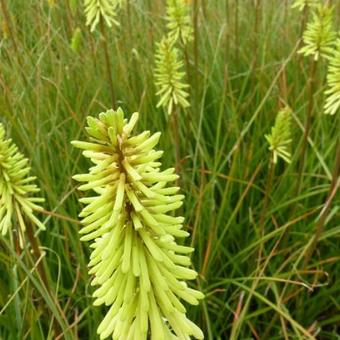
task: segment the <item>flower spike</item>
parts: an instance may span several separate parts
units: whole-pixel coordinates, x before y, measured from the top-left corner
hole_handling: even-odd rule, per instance
[[[162,171],[160,159],[162,152],[154,149],[160,138],[160,133],[152,134],[148,131],[135,135],[131,135],[138,120],[138,113],[134,113],[129,120],[125,119],[123,112],[120,108],[116,111],[110,110],[99,115],[99,119],[89,117],[86,130],[91,139],[87,142],[74,140],[73,145],[84,150],[83,155],[91,160],[93,164],[88,173],[74,176],[74,179],[83,183],[78,189],[85,191],[92,190],[96,195],[79,199],[85,206],[81,213],[83,227],[80,231],[83,241],[91,241],[92,252],[90,258],[89,273],[93,275],[92,285],[96,287],[94,305],[108,305],[108,311],[98,328],[101,340],[110,337],[123,340],[128,339],[188,339],[192,336],[197,339],[203,339],[203,332],[186,317],[186,309],[181,300],[196,306],[203,297],[202,293],[189,287],[185,281],[196,279],[197,273],[189,267],[191,263],[188,255],[192,252],[193,248],[176,244],[176,239],[190,235],[183,229],[183,218],[169,213],[182,206],[183,195],[178,194],[179,188],[167,184],[178,179],[173,168]]]
[[[325,105],[325,114],[333,115],[339,110],[340,106],[340,39],[337,38],[336,47],[333,52],[333,54],[329,62],[327,78],[328,89],[325,92],[327,97]]]
[[[292,140],[291,137],[291,110],[288,106],[280,111],[277,115],[274,125],[271,130],[271,134],[265,136],[269,144],[269,149],[273,155],[273,160],[274,164],[276,164],[279,156],[280,157],[289,164],[291,161],[291,155],[289,149]]]
[[[167,28],[169,32],[169,37],[175,41],[179,40],[181,42],[185,45],[189,42],[193,40],[193,31],[191,23],[191,20],[189,12],[189,5],[183,0],[167,0],[167,14],[166,18],[167,22]]]
[[[157,107],[162,107],[167,110],[167,114],[171,115],[176,105],[178,105],[184,108],[191,106],[187,99],[189,95],[185,90],[190,86],[183,81],[185,74],[182,70],[183,62],[178,60],[179,53],[177,48],[175,47],[172,39],[168,37],[164,37],[157,45],[155,76],[155,84],[158,89],[157,94],[160,98]]]
[[[299,12],[300,11],[303,11],[306,7],[311,8],[316,7],[320,4],[320,0],[295,0],[291,7],[292,9],[297,8]]]
[[[100,21],[100,20],[104,20],[105,23],[111,28],[113,24],[118,26],[119,24],[116,20],[116,12],[117,2],[114,0],[86,0],[84,1],[86,20],[86,25],[90,26],[91,32],[93,32]]]
[[[307,24],[307,28],[303,35],[303,39],[304,45],[298,52],[306,56],[312,55],[316,61],[320,58],[320,56],[328,59],[332,52],[334,47],[334,43],[336,39],[336,33],[333,29],[333,17],[334,7],[326,5],[320,5],[313,11],[312,16],[312,21]]]
[[[15,225],[19,225],[18,234],[21,248],[24,246],[24,236],[26,229],[26,224],[28,220],[42,230],[45,230],[45,226],[33,213],[43,210],[37,203],[44,202],[43,198],[31,196],[41,190],[34,183],[36,177],[29,176],[30,168],[28,165],[28,159],[23,156],[18,150],[17,146],[13,143],[11,139],[6,139],[4,126],[0,123],[0,231],[3,237]]]

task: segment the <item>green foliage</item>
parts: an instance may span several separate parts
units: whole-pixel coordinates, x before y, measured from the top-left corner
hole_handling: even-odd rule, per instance
[[[280,110],[276,117],[274,125],[271,130],[271,134],[265,136],[269,144],[269,149],[273,155],[273,162],[276,164],[279,157],[288,163],[292,162],[291,161],[291,154],[289,150],[292,141],[291,136],[291,108],[287,107],[281,110]]]
[[[326,5],[319,5],[316,10],[312,11],[312,20],[307,24],[307,28],[304,32],[303,37],[304,46],[298,51],[305,56],[312,55],[316,61],[321,57],[329,58],[332,53],[334,45],[336,38],[336,33],[333,29],[333,19],[334,7]]]
[[[189,42],[193,40],[193,33],[190,14],[189,10],[190,10],[188,3],[184,0],[167,0],[167,14],[166,18],[167,22],[167,26],[169,37],[175,41],[179,41],[186,45]]]
[[[36,177],[29,176],[30,168],[28,165],[28,159],[23,156],[18,150],[17,146],[13,143],[11,139],[6,139],[4,126],[0,123],[0,231],[3,236],[14,227],[17,227],[20,243],[23,248],[25,238],[24,236],[26,229],[26,223],[32,223],[44,231],[46,226],[35,217],[34,213],[43,210],[37,203],[44,202],[43,198],[34,197],[33,195],[41,190],[34,183]]]
[[[325,91],[326,97],[325,110],[325,114],[329,114],[333,115],[339,110],[340,106],[340,39],[337,39],[336,46],[329,61],[327,80],[328,89]]]
[[[93,32],[101,19],[110,27],[113,25],[120,25],[116,19],[116,10],[117,2],[113,0],[84,0],[85,11],[86,19],[86,25],[90,26],[91,33]]]
[[[295,53],[301,30],[301,16],[289,9],[293,1],[257,0],[257,11],[253,1],[206,1],[197,1],[197,40],[187,46],[191,106],[178,116],[178,132],[181,160],[181,192],[186,196],[177,215],[185,217],[184,229],[192,235],[184,244],[196,248],[190,259],[199,274],[194,283],[206,294],[199,307],[184,303],[187,310],[187,317],[200,327],[208,340],[229,339],[233,328],[238,327],[238,339],[337,339],[339,332],[340,261],[339,192],[335,193],[332,202],[328,199],[339,133],[340,114],[328,118],[323,115],[327,69],[324,61],[317,66],[313,86],[313,116],[301,186],[301,194],[296,194],[297,178],[310,90],[310,62]],[[72,139],[84,140],[84,124],[89,113],[105,111],[112,106],[101,39],[96,39],[84,28],[83,1],[79,0],[76,15],[71,14],[67,1],[56,1],[52,12],[45,1],[2,0],[7,5],[10,21],[4,20],[7,40],[0,36],[0,120],[9,122],[12,138],[31,161],[45,200],[44,209],[54,215],[48,217],[48,232],[40,232],[39,237],[50,293],[46,291],[29,245],[17,256],[7,237],[0,237],[0,340],[33,339],[97,340],[97,326],[102,322],[106,306],[93,306],[92,288],[88,265],[91,249],[79,236],[79,201],[86,193],[77,190],[76,182],[70,179],[76,173],[87,173],[90,162],[69,144]],[[174,165],[175,157],[171,126],[155,104],[154,63],[155,43],[168,33],[164,23],[164,1],[129,1],[129,11],[119,11],[120,29],[106,30],[116,99],[126,113],[141,112],[136,131],[162,131],[158,149],[165,150],[161,160],[165,170]],[[287,102],[293,110],[291,160],[289,167],[281,158],[273,171],[267,211],[263,216],[263,235],[259,228],[267,184],[270,180],[267,163],[271,155],[264,134],[270,134],[279,102]],[[315,229],[320,213],[329,208],[325,226],[307,267],[302,266],[307,247],[315,238]],[[79,54],[74,53],[69,44],[75,27],[82,29],[82,44]],[[331,0],[335,6],[334,23],[340,23],[340,1]],[[14,282],[13,267],[17,267],[17,286]],[[254,29],[257,14],[258,31]],[[181,44],[176,44],[182,57]],[[197,62],[194,52],[197,45]]]
[[[187,99],[189,95],[186,91],[189,86],[184,82],[185,72],[181,71],[184,65],[182,61],[179,60],[179,51],[174,45],[173,40],[168,37],[164,37],[157,45],[157,51],[155,57],[156,61],[155,74],[155,84],[158,90],[156,94],[160,97],[157,107],[163,107],[170,116],[177,105],[184,108],[191,106]]]
[[[110,307],[98,329],[101,339],[111,336],[118,339],[147,339],[150,324],[151,339],[171,339],[176,334],[178,338],[187,339],[191,335],[198,339],[203,339],[203,333],[196,325],[186,318],[186,309],[180,301],[182,299],[191,304],[198,305],[198,299],[203,299],[203,294],[188,287],[184,281],[196,279],[197,274],[194,270],[187,268],[192,263],[187,255],[195,249],[177,244],[175,238],[188,237],[188,233],[182,229],[184,218],[172,216],[170,212],[181,207],[184,196],[176,194],[180,188],[167,185],[178,178],[172,167],[161,172],[159,159],[164,152],[154,150],[161,133],[150,134],[149,130],[137,135],[131,134],[138,119],[138,113],[134,113],[129,121],[125,120],[123,110],[116,111],[110,110],[99,115],[99,119],[89,117],[86,130],[90,137],[90,142],[74,141],[73,145],[84,150],[83,155],[91,160],[94,166],[89,169],[89,173],[73,176],[77,181],[86,182],[78,188],[83,191],[93,190],[98,195],[79,199],[86,206],[81,213],[83,227],[80,232],[84,241],[93,241],[89,273],[95,276],[91,284],[99,286],[94,293],[95,305],[105,304]]]
[[[297,8],[299,11],[303,11],[306,7],[311,8],[316,7],[320,4],[320,0],[295,0],[291,7],[292,8]]]

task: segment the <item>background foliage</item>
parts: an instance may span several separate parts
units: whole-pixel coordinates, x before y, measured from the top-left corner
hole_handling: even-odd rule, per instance
[[[195,283],[207,296],[200,306],[189,309],[189,316],[203,329],[207,339],[260,339],[303,338],[338,339],[340,332],[340,255],[339,195],[335,195],[317,246],[308,261],[303,261],[316,230],[316,222],[329,194],[339,132],[339,115],[323,115],[326,66],[324,61],[318,62],[312,98],[314,105],[312,127],[300,192],[296,194],[298,166],[303,133],[303,124],[309,100],[309,81],[311,62],[297,53],[303,25],[308,15],[291,9],[289,1],[192,0],[194,39],[185,49],[191,107],[181,111],[178,118],[181,160],[181,183],[186,199],[182,209],[195,251],[193,260],[200,279]],[[45,282],[37,269],[37,262],[27,247],[19,257],[4,238],[0,242],[0,339],[95,339],[97,326],[102,318],[102,309],[92,306],[90,279],[87,274],[88,246],[80,244],[76,184],[71,178],[72,174],[84,172],[88,164],[70,144],[71,140],[82,138],[86,115],[96,115],[112,106],[102,44],[104,37],[98,29],[92,34],[86,26],[81,1],[0,0],[2,33],[0,43],[0,118],[23,153],[32,160],[31,165],[46,198],[44,220],[47,230],[39,233],[40,244],[46,255],[42,260],[47,274]],[[113,75],[113,85],[117,103],[127,112],[140,111],[141,117],[140,130],[162,131],[160,147],[165,151],[163,158],[164,168],[175,164],[175,154],[168,117],[161,108],[156,108],[157,100],[154,79],[154,54],[156,45],[166,30],[164,0],[136,1],[120,9],[117,19],[121,26],[106,30]],[[264,135],[269,133],[277,113],[287,103],[293,111],[292,133],[293,143],[291,165],[280,161],[270,174],[270,154]],[[81,38],[79,49],[71,47],[72,36],[77,27]],[[336,6],[335,24],[339,23],[340,3],[333,1]]]

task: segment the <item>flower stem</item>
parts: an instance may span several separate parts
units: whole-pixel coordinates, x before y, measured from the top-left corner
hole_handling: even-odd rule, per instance
[[[179,174],[181,173],[181,165],[180,146],[179,130],[178,117],[178,111],[177,106],[174,106],[173,111],[171,115],[171,124],[172,136],[175,147],[175,158],[176,166],[175,164],[176,173]],[[176,185],[178,184],[177,182]]]
[[[269,198],[271,193],[273,181],[273,179],[275,171],[275,164],[272,157],[271,156],[269,167],[267,179],[265,188],[265,192],[263,201],[263,205],[260,217],[259,228],[259,235],[261,240],[264,237],[265,233],[265,220],[268,210],[269,202]],[[258,262],[260,265],[262,256],[263,250],[263,242],[260,243],[260,244],[258,256]]]
[[[198,42],[199,38],[198,33],[198,13],[199,11],[198,0],[193,0],[193,20],[194,40],[194,55],[195,75],[195,81],[196,97],[198,94]]]
[[[116,98],[114,90],[113,81],[113,75],[112,68],[111,66],[109,53],[107,40],[107,34],[105,26],[103,21],[101,18],[100,23],[100,28],[102,36],[102,45],[103,47],[105,60],[107,72],[107,76],[109,84],[112,107],[115,108],[116,106]]]
[[[305,161],[306,153],[308,145],[308,140],[310,133],[312,125],[313,112],[314,108],[314,97],[315,78],[317,67],[317,60],[313,59],[310,72],[309,83],[308,90],[309,88],[309,94],[308,105],[306,115],[304,128],[304,132],[301,149],[300,154],[300,161],[297,179],[297,183],[295,195],[298,196],[301,192],[302,185],[303,179],[303,173],[305,165]]]

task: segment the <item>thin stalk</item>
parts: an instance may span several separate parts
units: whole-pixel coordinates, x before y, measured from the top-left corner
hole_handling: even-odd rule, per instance
[[[21,75],[26,86],[28,82],[26,75],[23,70],[23,66],[21,58],[21,54],[22,55],[19,51],[18,46],[16,40],[14,29],[12,25],[12,24],[9,13],[4,0],[0,0],[1,10],[2,10],[4,19],[8,28],[9,35],[12,42],[12,43],[16,57],[17,63],[19,64],[20,72]]]
[[[107,40],[108,42],[107,35],[105,25],[102,19],[100,21],[100,29],[102,36],[102,44],[104,52],[106,66],[108,82],[109,82],[110,95],[111,97],[112,107],[115,108],[116,106],[116,98],[114,90],[112,66],[111,65]]]
[[[127,0],[126,3],[126,12],[128,24],[128,30],[129,40],[130,42],[134,41],[132,39],[132,31],[131,14],[131,5],[129,0]]]
[[[23,320],[20,311],[20,299],[19,294],[16,294],[14,298],[14,303],[15,319],[17,328],[18,336],[19,338],[21,333]],[[21,249],[19,245],[19,241],[17,236],[15,232],[12,232],[10,236],[10,241],[12,249],[16,249],[15,250],[19,258],[21,255]],[[11,269],[12,271],[13,276],[13,280],[11,280],[11,282],[13,286],[13,290],[15,293],[18,289],[19,285],[18,275],[17,264],[15,263]]]
[[[235,60],[238,61],[239,59],[239,28],[238,30],[239,22],[239,5],[238,0],[235,0],[235,21],[234,25],[235,25],[234,29],[235,45]]]
[[[225,3],[225,7],[226,25],[225,43],[226,51],[226,60],[228,60],[230,47],[230,23],[229,6],[229,0],[226,0]]]
[[[303,32],[305,31],[306,24],[308,19],[309,9],[308,11],[308,6],[304,6],[306,7],[303,9],[302,22],[301,20],[300,32],[299,36],[301,37],[303,36]],[[301,42],[302,44],[302,40],[301,38]]]
[[[201,0],[202,11],[203,13],[204,18],[207,18],[207,9],[206,0]]]
[[[273,181],[275,170],[275,164],[272,157],[271,156],[269,167],[267,179],[266,183],[262,209],[260,217],[259,228],[259,235],[262,240],[265,234],[265,221],[268,211],[269,201],[270,193],[271,195]],[[258,261],[258,263],[261,263],[261,260],[263,251],[263,247],[264,245],[262,241],[259,248]]]
[[[261,17],[260,13],[261,7],[261,0],[255,0],[255,14],[254,33],[254,42],[253,51],[254,55],[252,64],[253,68],[253,70],[255,70],[257,66],[258,55],[259,37],[259,26]]]
[[[199,11],[198,4],[198,0],[193,0],[193,21],[194,41],[194,55],[195,75],[195,90],[196,98],[198,95],[198,46],[199,42],[198,25],[198,9]]]
[[[36,238],[31,224],[27,220],[26,223],[26,233],[30,243],[33,251],[33,255],[35,260],[40,258],[42,255]],[[41,261],[38,266],[37,269],[42,280],[48,292],[51,293],[51,290],[49,286],[45,269],[43,265],[43,261]]]
[[[198,197],[198,202],[196,206],[195,213],[195,217],[194,224],[191,237],[191,246],[194,247],[196,239],[197,231],[199,223],[201,219],[202,208],[204,195],[204,189],[206,185],[206,181],[205,170],[204,161],[205,160],[201,159],[200,180],[199,178],[200,184],[200,185]]]
[[[193,93],[191,83],[192,85],[192,76],[190,66],[187,44],[184,43],[182,38],[181,37],[181,42],[183,50],[185,63],[186,70],[187,82],[189,84],[188,91],[189,96],[189,100],[191,99],[194,104],[197,100],[192,100],[193,98]],[[192,124],[192,119],[193,117],[191,107],[189,107],[189,110],[185,110],[184,112],[185,114],[185,118],[187,122],[187,126],[190,127]],[[187,149],[188,147],[189,138],[186,138],[183,143],[184,148]],[[190,133],[190,129],[188,128],[188,133]]]
[[[336,154],[336,160],[333,172],[332,179],[328,195],[324,206],[321,212],[318,220],[315,226],[315,233],[311,244],[306,252],[303,264],[303,269],[307,269],[306,268],[314,252],[318,242],[323,232],[325,223],[333,200],[336,195],[338,189],[340,184],[340,179],[339,175],[340,171],[340,144],[339,139],[337,143]]]
[[[189,56],[188,52],[187,45],[182,42],[183,46],[184,57],[186,66],[187,77],[189,85],[191,82],[191,74],[190,67]],[[189,93],[191,96],[191,86],[189,86]]]
[[[297,179],[297,184],[295,193],[297,197],[301,192],[304,167],[305,167],[305,161],[306,153],[308,145],[308,140],[310,133],[312,125],[313,112],[314,108],[315,77],[317,68],[317,61],[313,59],[310,74],[309,83],[308,90],[309,88],[308,100],[308,104],[305,121],[303,139],[300,154],[300,162]]]
[[[180,146],[179,130],[178,117],[178,111],[177,106],[174,106],[173,111],[170,118],[171,118],[171,128],[172,136],[175,147],[175,160],[176,164],[175,166],[176,172],[177,174],[181,174],[181,165]]]
[[[72,14],[70,6],[69,0],[65,0],[66,14],[66,23],[67,33],[68,39],[70,39],[72,35],[72,26],[73,28],[72,19]]]

